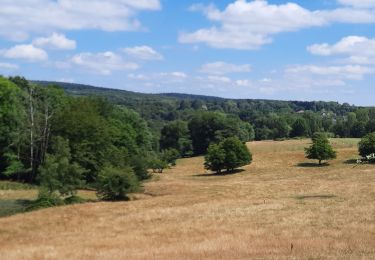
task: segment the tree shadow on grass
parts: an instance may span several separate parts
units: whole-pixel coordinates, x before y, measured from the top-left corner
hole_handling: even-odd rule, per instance
[[[337,197],[335,195],[327,194],[320,194],[318,195],[299,195],[295,197],[295,198],[299,200],[310,199],[329,199]]]
[[[228,172],[225,171],[219,174],[218,174],[215,172],[210,173],[198,174],[192,175],[195,177],[213,177],[224,176],[237,174],[242,172],[246,170],[243,169],[235,169],[234,171]]]
[[[329,166],[329,163],[323,163],[319,165],[320,164],[316,163],[305,162],[303,163],[299,163],[296,165],[297,167],[310,168],[320,168]]]
[[[355,165],[357,164],[357,159],[349,159],[343,162],[346,164]]]

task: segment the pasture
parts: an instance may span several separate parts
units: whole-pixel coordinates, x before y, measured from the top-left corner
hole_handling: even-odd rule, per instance
[[[309,144],[309,140],[271,141],[252,142],[248,144],[253,154],[254,162],[236,174],[217,176],[203,170],[203,157],[180,159],[175,167],[145,183],[145,193],[134,196],[133,201],[113,203],[101,202],[53,208],[17,215],[0,219],[0,254],[3,259],[202,259],[375,259],[375,165],[353,165],[352,160],[357,158],[357,139],[332,139],[331,142],[338,151],[338,157],[327,166],[317,167],[316,162],[305,159],[303,149]],[[36,195],[35,189],[0,191],[0,200],[22,200]]]

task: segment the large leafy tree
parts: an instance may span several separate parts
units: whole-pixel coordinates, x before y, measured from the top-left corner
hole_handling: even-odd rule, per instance
[[[164,126],[161,131],[160,144],[160,150],[173,149],[178,150],[181,156],[186,156],[191,155],[192,151],[192,144],[190,139],[188,126],[187,122],[182,121],[178,120],[170,123]]]
[[[368,134],[362,138],[359,144],[359,151],[360,155],[364,157],[369,155],[375,153],[375,132]]]
[[[240,141],[237,137],[231,137],[223,140],[218,144],[213,144],[209,146],[207,154],[205,157],[205,168],[219,173],[225,168],[229,173],[235,169],[251,163],[252,159],[252,155],[245,144]]]
[[[326,135],[323,133],[315,133],[312,139],[312,144],[309,148],[305,148],[306,157],[309,159],[314,159],[318,160],[320,166],[322,163],[322,161],[327,160],[335,159],[336,157],[336,152],[330,144],[328,139]]]
[[[26,117],[26,112],[22,103],[23,94],[19,87],[10,81],[0,76],[0,173],[3,172],[8,176],[17,175],[18,180],[21,176],[21,173],[25,171],[25,167],[23,161],[23,154],[27,137],[25,133],[26,123],[25,125]]]

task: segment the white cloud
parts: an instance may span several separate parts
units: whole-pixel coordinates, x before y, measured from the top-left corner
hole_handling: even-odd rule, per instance
[[[36,47],[31,44],[27,44],[23,45],[17,45],[9,49],[1,50],[0,51],[0,55],[1,55],[6,58],[13,59],[23,59],[32,62],[40,61],[44,61],[48,59],[48,54],[42,49]]]
[[[113,73],[111,72],[118,71],[124,71],[135,70],[140,67],[135,63],[129,62],[125,62],[122,57],[112,52],[92,53],[87,52],[78,54],[71,58],[71,64],[93,72],[102,74],[103,75],[109,75]]]
[[[138,12],[148,10],[153,11],[160,10],[161,5],[159,0],[105,0],[107,1],[96,0],[2,0],[0,11],[0,35],[13,40],[24,40],[28,37],[30,33],[51,33],[55,31],[68,30],[97,29],[107,31],[119,31],[138,30],[142,28],[141,24],[136,18]]]
[[[2,62],[0,62],[0,69],[7,70],[15,70],[19,68],[19,66],[15,64],[8,63]]]
[[[195,5],[190,8],[192,10],[203,10],[204,14],[213,24],[211,27],[198,29],[197,31],[189,33],[181,33],[178,40],[183,43],[204,43],[211,47],[218,48],[227,48],[245,50],[252,50],[257,49],[266,44],[271,43],[275,35],[284,32],[292,32],[308,28],[325,26],[334,23],[339,23],[368,24],[375,23],[375,11],[372,9],[365,9],[365,7],[373,7],[373,1],[368,0],[363,1],[345,0],[340,1],[344,6],[336,9],[328,10],[319,10],[313,11],[306,9],[295,3],[289,3],[277,5],[261,0],[253,1],[241,0],[237,0],[227,6],[224,10],[220,10],[212,5],[205,8],[200,5]]]
[[[297,31],[297,30],[313,26],[320,26],[325,25],[326,21],[308,10],[294,3],[290,3],[279,5],[271,5],[266,1],[252,1],[238,0],[230,4],[223,11],[211,6],[205,10],[206,17],[213,22],[221,24],[219,27],[213,26],[210,28],[204,28],[192,33],[185,33],[181,34],[179,40],[183,43],[195,43],[202,42],[212,47],[221,48],[248,49],[256,49],[263,45],[272,41],[272,35],[283,32]]]
[[[123,51],[128,55],[134,58],[144,60],[162,60],[163,58],[163,56],[152,48],[148,46],[137,46],[129,48],[124,48]]]
[[[305,65],[298,65],[296,66],[291,66],[285,70],[286,73],[295,74],[307,74],[318,76],[330,77],[336,79],[345,80],[343,79],[354,80],[359,80],[363,79],[364,75],[371,74],[375,72],[375,70],[369,67],[357,65],[333,66],[327,66]]]
[[[251,67],[249,64],[239,65],[227,63],[219,61],[219,62],[208,63],[201,66],[200,72],[208,74],[222,75],[227,74],[234,73],[249,72],[251,71]]]
[[[375,62],[375,39],[370,39],[365,37],[357,36],[350,36],[342,38],[339,42],[332,45],[326,43],[320,44],[316,44],[312,45],[307,48],[310,53],[317,55],[324,56],[342,55],[349,56],[346,60],[347,62],[361,64],[370,64]]]
[[[68,39],[65,35],[56,33],[54,33],[49,37],[44,37],[38,38],[33,41],[33,45],[40,47],[44,47],[52,49],[71,50],[75,49],[76,47],[76,42],[73,40]]]
[[[338,0],[339,3],[345,5],[352,6],[358,8],[370,8],[375,7],[375,0]]]

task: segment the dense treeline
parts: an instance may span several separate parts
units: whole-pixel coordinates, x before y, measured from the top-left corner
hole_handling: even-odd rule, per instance
[[[247,100],[243,99],[237,100],[193,95],[177,94],[161,94],[157,95],[136,93],[127,91],[99,88],[83,85],[63,83],[56,83],[63,87],[69,94],[78,96],[97,95],[105,98],[116,104],[123,105],[138,112],[148,123],[154,135],[154,144],[160,137],[161,130],[166,124],[177,120],[189,122],[196,113],[205,111],[222,113],[239,119],[244,122],[249,123],[254,127],[255,140],[292,138],[302,136],[310,137],[316,132],[328,132],[337,137],[361,137],[366,134],[375,131],[375,108],[366,108],[353,106],[346,103],[316,101],[312,102],[296,101],[254,100]]]
[[[51,188],[53,182],[64,180],[71,178],[74,185],[93,185],[97,181],[99,173],[108,167],[121,168],[129,167],[138,179],[143,181],[147,176],[147,167],[146,160],[152,153],[152,135],[145,121],[135,112],[123,107],[111,104],[102,98],[90,97],[73,97],[66,95],[61,88],[51,85],[43,87],[30,83],[23,78],[16,77],[8,79],[0,78],[0,137],[0,168],[1,176],[31,182],[47,182]],[[51,181],[47,178],[55,174],[59,175]],[[145,158],[141,162],[140,158]]]

